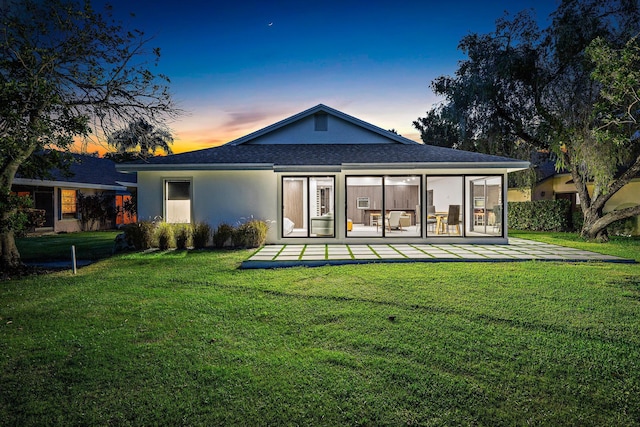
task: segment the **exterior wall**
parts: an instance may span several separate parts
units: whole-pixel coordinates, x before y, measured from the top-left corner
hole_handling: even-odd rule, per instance
[[[60,219],[60,203],[59,190],[64,189],[69,189],[76,190],[86,196],[93,195],[104,192],[106,190],[99,190],[84,188],[54,187],[54,232],[68,232],[66,233],[83,231],[80,219]],[[104,229],[111,229],[114,225],[110,219]],[[97,230],[101,229],[98,223],[90,227],[91,230]]]
[[[332,115],[328,115],[328,126],[327,131],[315,131],[315,127],[314,116],[312,115],[284,127],[268,133],[249,142],[251,144],[315,144],[320,143],[343,144],[353,144],[355,140],[359,144],[376,143],[398,143],[381,135],[362,128]]]
[[[522,202],[531,201],[531,190],[528,189],[524,190],[513,188],[515,189],[509,189],[507,199],[510,202]]]
[[[244,218],[252,217],[269,221],[276,221],[278,207],[276,174],[272,171],[192,171],[150,172],[140,171],[138,175],[138,220],[151,220],[157,217],[161,218],[165,216],[164,195],[164,181],[174,179],[187,179],[191,181],[192,223],[204,222],[215,227],[221,223],[235,225]],[[276,241],[276,222],[271,224],[268,236],[268,242]]]
[[[82,225],[80,219],[76,218],[61,219],[60,210],[60,191],[64,189],[67,190],[74,190],[85,195],[93,195],[105,192],[116,195],[114,190],[100,190],[88,188],[79,188],[76,186],[36,186],[14,185],[13,190],[21,192],[28,192],[33,197],[35,193],[37,198],[39,193],[51,193],[51,204],[41,205],[36,204],[36,208],[45,210],[51,221],[49,225],[35,229],[39,232],[45,231],[64,232],[77,232],[82,231]],[[105,229],[109,229],[113,227],[113,221],[108,219]],[[91,227],[92,231],[100,229],[100,225],[96,224]]]
[[[424,229],[421,236],[384,238],[368,237],[347,237],[346,222],[346,176],[416,175],[421,176],[421,205],[425,204],[426,191],[424,183],[424,175],[440,175],[453,172],[444,170],[383,170],[328,172],[305,172],[277,173],[271,170],[255,171],[232,171],[138,171],[138,216],[140,220],[148,220],[157,217],[164,217],[164,181],[174,179],[191,181],[192,223],[205,222],[214,227],[223,222],[235,225],[244,218],[252,217],[265,220],[271,223],[266,243],[285,243],[289,244],[310,243],[316,244],[335,243],[361,244],[370,243],[445,243],[449,242],[500,243],[507,243],[507,228],[505,223],[503,236],[464,237],[434,236],[424,237]],[[335,176],[335,203],[334,207],[335,237],[283,237],[282,231],[283,213],[282,176]],[[504,179],[502,200],[506,200],[506,170],[458,170],[456,176],[469,175],[502,175]],[[424,207],[421,214],[420,223],[426,224]]]

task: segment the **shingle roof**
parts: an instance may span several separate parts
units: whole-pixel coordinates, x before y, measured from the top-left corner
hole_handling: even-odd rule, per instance
[[[162,157],[156,157],[146,161],[126,164],[124,169],[136,170],[137,165],[211,165],[214,169],[216,164],[234,165],[251,164],[261,164],[279,166],[338,166],[346,164],[372,164],[415,163],[505,163],[515,165],[524,161],[497,156],[420,144],[292,144],[256,145],[227,145],[213,148]]]
[[[356,165],[361,168],[383,168],[403,165],[430,167],[486,167],[519,169],[527,166],[528,162],[496,156],[420,144],[324,105],[320,104],[316,106],[243,137],[218,147],[119,165],[118,170],[128,171],[147,170],[179,169],[184,168],[213,169],[280,168],[341,167],[345,165]],[[352,126],[383,137],[375,142],[362,140],[358,133],[353,134],[355,140],[351,143],[335,143],[335,136],[311,143],[295,143],[298,138],[305,138],[294,131],[283,142],[255,143],[262,137],[300,121],[319,112],[323,112],[336,117]]]
[[[72,154],[75,160],[70,166],[71,176],[66,176],[63,172],[58,169],[50,170],[51,177],[43,181],[54,181],[94,185],[122,186],[118,182],[135,184],[137,181],[137,174],[123,173],[116,170],[116,163],[111,160],[87,155],[76,154]]]

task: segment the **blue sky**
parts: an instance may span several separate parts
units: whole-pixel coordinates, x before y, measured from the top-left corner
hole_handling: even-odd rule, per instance
[[[459,60],[465,59],[457,47],[461,38],[472,32],[487,33],[494,29],[495,20],[507,11],[512,14],[524,9],[533,9],[541,27],[549,24],[548,15],[559,5],[557,0],[470,1],[303,1],[200,1],[166,2],[141,0],[131,1],[111,0],[115,14],[129,27],[138,28],[155,37],[151,45],[161,47],[162,54],[158,70],[171,78],[174,97],[188,114],[171,124],[177,138],[173,148],[178,152],[208,147],[227,142],[318,104],[322,103],[386,129],[394,128],[405,137],[420,140],[411,123],[439,101],[429,89],[430,82],[439,75],[454,73]]]

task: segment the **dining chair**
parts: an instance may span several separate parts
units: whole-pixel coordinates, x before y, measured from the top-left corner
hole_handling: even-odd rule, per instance
[[[442,220],[445,226],[447,234],[450,234],[450,227],[454,227],[458,235],[462,234],[461,233],[460,226],[460,205],[449,205],[447,217]]]

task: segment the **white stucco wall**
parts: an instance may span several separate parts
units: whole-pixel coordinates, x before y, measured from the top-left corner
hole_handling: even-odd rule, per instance
[[[191,181],[192,202],[192,223],[205,222],[214,227],[223,222],[235,225],[244,218],[252,217],[259,219],[275,221],[277,216],[277,187],[276,174],[272,171],[178,171],[174,172],[138,172],[138,208],[140,220],[150,220],[156,217],[164,217],[165,213],[163,184],[166,180],[181,179],[187,179]],[[275,223],[271,226],[268,238],[271,242],[276,234]]]
[[[407,170],[344,171],[340,173],[277,173],[271,170],[262,171],[191,171],[159,172],[142,171],[138,173],[138,211],[140,220],[149,220],[155,217],[163,217],[165,213],[163,184],[167,180],[190,180],[192,195],[192,222],[205,222],[214,227],[223,222],[235,225],[243,218],[253,217],[271,222],[267,243],[285,243],[289,244],[306,243],[339,243],[358,244],[371,243],[372,238],[347,238],[345,216],[345,176],[413,175],[433,174],[432,170]],[[282,238],[282,176],[311,176],[335,176],[335,198],[334,215],[336,230],[336,238]],[[448,237],[427,238],[421,237],[393,238],[395,243],[454,242],[467,241],[477,243],[506,243],[506,228],[504,237],[470,238]],[[439,192],[449,197],[440,203],[448,205],[451,200],[462,202],[462,179],[459,185],[447,192]],[[492,170],[474,170],[473,174],[500,174],[506,171]],[[421,196],[424,204],[426,190],[423,186]],[[424,223],[424,210],[420,221]],[[505,187],[503,197],[507,197]],[[436,171],[437,175],[445,171]],[[374,239],[377,243],[383,240]]]

